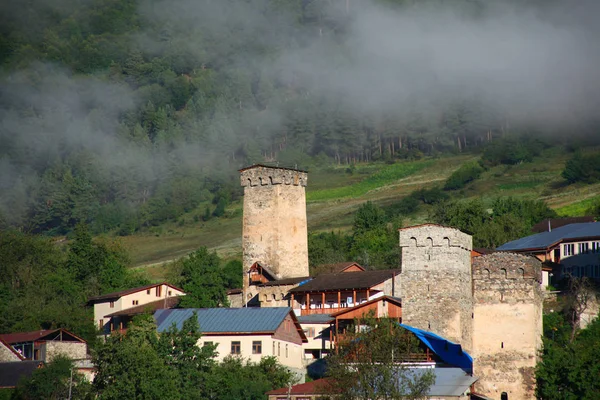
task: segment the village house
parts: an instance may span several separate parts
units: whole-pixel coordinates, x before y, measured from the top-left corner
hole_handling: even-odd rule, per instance
[[[299,376],[303,378],[305,374],[302,345],[308,341],[292,309],[288,307],[258,308],[246,308],[172,309],[162,309],[155,312],[154,316],[159,334],[165,332],[174,325],[181,330],[184,321],[190,318],[196,313],[202,336],[199,340],[198,345],[211,344],[216,346],[217,360],[221,361],[228,356],[239,356],[254,362],[259,362],[263,356],[274,356],[279,363],[287,367]]]
[[[185,295],[182,289],[176,287],[168,283],[164,282],[134,288],[93,297],[88,299],[88,305],[93,305],[94,309],[94,318],[97,327],[102,334],[106,335],[115,330],[123,331],[132,317],[145,312],[152,312],[161,308],[170,308],[176,306],[179,301],[179,297]]]
[[[496,250],[530,255],[534,256],[543,262],[553,263],[558,268],[545,268],[543,272],[543,284],[549,285],[549,274],[553,273],[556,278],[561,278],[568,274],[577,277],[588,277],[596,280],[600,279],[600,222],[585,222],[565,225],[555,228],[548,227],[549,230],[512,241],[499,246]]]
[[[4,334],[0,334],[0,341],[9,345],[20,355],[26,360],[31,360],[49,362],[58,355],[65,355],[74,360],[87,359],[87,345],[86,341],[63,329],[55,329],[53,330],[44,330]]]
[[[400,269],[378,270],[322,274],[290,290],[290,303],[295,305],[297,315],[332,314],[355,306],[385,295],[393,296],[400,291],[399,281]]]

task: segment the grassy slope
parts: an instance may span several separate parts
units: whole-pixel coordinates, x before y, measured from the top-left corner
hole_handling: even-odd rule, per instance
[[[310,172],[307,193],[307,208],[309,231],[344,230],[349,229],[355,210],[367,199],[381,205],[389,204],[417,189],[442,185],[445,179],[463,163],[477,157],[472,155],[460,155],[420,161],[392,164],[375,164],[358,166],[353,174],[348,174],[345,167],[331,168]],[[511,196],[530,199],[543,199],[562,215],[582,215],[592,202],[600,199],[600,184],[590,185],[565,185],[560,174],[568,157],[558,149],[551,149],[533,162],[514,166],[499,166],[486,171],[480,179],[459,192],[455,192],[455,197],[466,199],[479,197],[487,201],[499,196]],[[139,234],[122,239],[130,252],[134,265],[145,268],[154,278],[162,277],[162,262],[178,258],[201,246],[212,248],[225,258],[241,256],[241,201],[231,205],[228,210],[230,217],[195,223],[191,214],[185,217],[185,224],[170,223],[162,226],[151,233]],[[426,213],[421,213],[404,222],[408,224],[424,222],[427,218]]]

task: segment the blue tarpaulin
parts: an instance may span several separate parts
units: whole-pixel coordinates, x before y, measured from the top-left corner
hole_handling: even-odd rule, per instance
[[[461,346],[433,333],[403,324],[399,324],[402,328],[406,329],[416,335],[418,339],[422,341],[427,347],[435,353],[446,363],[460,368],[467,372],[472,372],[473,366],[473,359],[469,354],[463,351]]]

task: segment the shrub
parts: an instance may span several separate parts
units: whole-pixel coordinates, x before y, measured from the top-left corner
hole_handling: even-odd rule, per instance
[[[449,177],[446,182],[444,186],[444,190],[455,190],[463,188],[465,185],[478,178],[484,170],[477,162],[471,162],[464,164]]]
[[[485,149],[482,156],[482,163],[487,166],[494,166],[500,164],[512,165],[524,162],[530,162],[535,156],[539,155],[542,150],[548,147],[546,143],[538,139],[525,136],[520,137],[512,136],[497,140],[489,144]]]
[[[580,182],[593,183],[600,180],[600,154],[595,154],[583,156],[577,151],[572,158],[568,160],[562,173],[562,176],[570,183]]]

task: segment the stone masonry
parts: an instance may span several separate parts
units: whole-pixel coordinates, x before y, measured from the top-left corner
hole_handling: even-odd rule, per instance
[[[259,262],[275,274],[277,279],[309,276],[305,188],[307,184],[307,172],[293,169],[256,165],[240,170],[241,184],[244,188],[243,223],[242,249],[243,253],[243,265],[245,273],[255,262]],[[244,293],[246,293],[250,282],[244,277]]]
[[[534,373],[543,332],[542,327],[542,304],[543,300],[541,262],[533,257],[511,253],[502,253],[498,252],[474,258],[473,263],[474,305],[474,318],[473,341],[474,375],[479,377],[475,390],[492,398],[500,398],[502,393],[506,392],[510,400],[530,399],[535,398],[535,378]]]
[[[400,229],[400,246],[402,250],[401,294],[402,302],[403,323],[438,334],[454,342],[461,344],[465,350],[470,351],[472,342],[472,294],[471,261],[472,237],[456,229],[432,224],[418,226]]]

